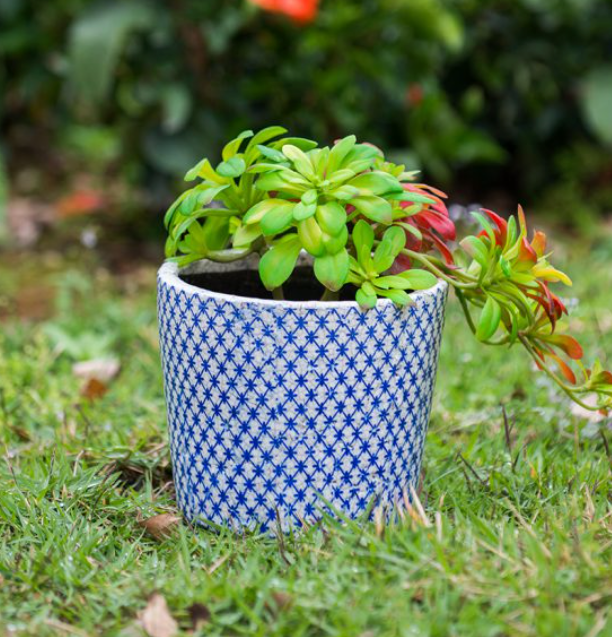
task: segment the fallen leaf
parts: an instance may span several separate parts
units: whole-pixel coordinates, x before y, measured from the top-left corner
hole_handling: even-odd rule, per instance
[[[120,363],[117,359],[111,358],[105,359],[95,359],[84,361],[74,364],[72,370],[74,375],[84,381],[81,390],[81,395],[91,400],[99,399],[107,393],[109,388],[109,384],[118,374],[120,370]]]
[[[196,602],[188,608],[189,618],[190,616],[192,630],[197,630],[208,624],[211,616],[210,610],[204,604]]]
[[[105,395],[108,391],[108,386],[104,383],[94,378],[87,381],[85,383],[82,387],[80,392],[83,397],[87,398],[92,401],[100,398]]]
[[[281,591],[272,591],[271,595],[276,605],[279,610],[284,610],[288,608],[293,602],[293,597],[289,593]]]
[[[9,425],[9,429],[22,441],[27,442],[31,442],[31,437],[28,431],[20,426],[14,425]],[[1,584],[1,578],[0,581]]]
[[[44,620],[44,624],[53,629],[55,634],[61,634],[76,635],[80,637],[88,637],[88,633],[72,625],[56,619],[52,618],[48,618]]]
[[[73,373],[76,377],[86,381],[94,379],[104,383],[108,383],[117,376],[120,370],[120,361],[114,358],[107,358],[103,359],[94,359],[75,363],[72,368]]]
[[[160,593],[155,593],[149,598],[146,608],[139,613],[139,619],[143,629],[149,637],[174,637],[178,632],[178,625],[170,613],[167,603],[164,597]]]
[[[169,536],[176,528],[180,522],[181,518],[169,513],[164,513],[146,519],[139,522],[139,525],[143,527],[148,533],[157,539],[163,539]]]

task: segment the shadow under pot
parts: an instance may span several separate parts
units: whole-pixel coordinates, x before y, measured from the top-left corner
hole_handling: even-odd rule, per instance
[[[192,521],[265,532],[286,531],[317,522],[326,513],[356,519],[380,507],[387,520],[418,485],[425,436],[431,408],[448,286],[443,280],[429,290],[412,293],[414,304],[400,309],[388,300],[379,300],[374,309],[363,311],[354,301],[272,300],[259,284],[257,272],[202,261],[180,272],[175,263],[166,262],[158,273],[158,309],[161,350],[174,480],[180,509]],[[290,287],[305,300],[321,293],[299,268]]]

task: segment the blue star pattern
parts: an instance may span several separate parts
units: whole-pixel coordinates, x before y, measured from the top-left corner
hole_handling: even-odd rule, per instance
[[[337,511],[353,519],[380,505],[388,517],[410,486],[417,486],[435,379],[448,285],[442,281],[430,290],[414,293],[415,304],[401,310],[385,299],[365,313],[353,302],[288,302],[252,299],[209,292],[181,281],[175,264],[165,263],[158,275],[158,315],[172,458],[178,504],[188,519],[271,532],[279,522],[284,531],[318,520],[324,511]]]

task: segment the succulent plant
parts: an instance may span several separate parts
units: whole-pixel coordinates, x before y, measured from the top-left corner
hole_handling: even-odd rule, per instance
[[[523,210],[506,220],[490,210],[474,213],[483,230],[477,235],[465,237],[454,250],[450,249],[457,234],[444,202],[446,195],[433,187],[414,182],[416,174],[386,160],[381,150],[350,135],[325,148],[310,140],[284,136],[288,131],[276,125],[256,133],[247,130],[228,143],[222,151],[222,161],[215,167],[205,158],[187,173],[186,181],[201,181],[180,195],[164,216],[168,234],[166,253],[182,266],[200,259],[235,261],[254,253],[259,255],[259,275],[265,287],[279,300],[302,251],[312,256],[314,277],[322,284],[322,300],[334,300],[343,287],[353,288],[356,300],[364,310],[375,306],[378,298],[390,299],[399,306],[411,304],[410,291],[430,288],[441,278],[453,287],[475,336],[485,344],[503,346],[521,343],[535,362],[574,400],[586,408],[606,409],[612,407],[612,375],[597,362],[590,371],[581,364],[583,350],[577,341],[557,327],[567,310],[561,299],[550,290],[550,283],[572,284],[568,277],[549,263],[545,235],[536,231],[530,240]],[[590,393],[598,398],[594,407],[583,398]],[[572,361],[578,369],[578,377],[570,366]]]

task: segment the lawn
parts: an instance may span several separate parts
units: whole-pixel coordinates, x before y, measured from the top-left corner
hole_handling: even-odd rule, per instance
[[[467,330],[455,302],[450,303],[435,401],[426,450],[420,504],[404,522],[389,526],[328,523],[299,537],[277,539],[214,533],[175,523],[166,537],[153,532],[142,522],[159,513],[176,514],[168,454],[155,313],[154,266],[134,263],[122,275],[111,276],[94,254],[69,251],[61,257],[52,252],[0,257],[0,436],[3,448],[0,466],[0,635],[143,635],[139,619],[153,592],[164,597],[181,635],[329,635],[348,636],[555,635],[612,635],[612,429],[574,413],[543,375],[536,375],[521,351],[481,349]],[[590,356],[612,352],[612,237],[588,248],[566,243],[558,250],[576,282],[572,292],[582,299],[573,312],[572,330],[584,341]],[[123,369],[103,397],[83,397],[83,380],[72,372],[75,360],[117,357]],[[160,623],[148,629],[152,635],[174,634],[172,621],[165,634]],[[104,385],[86,390],[93,396],[105,391]]]

